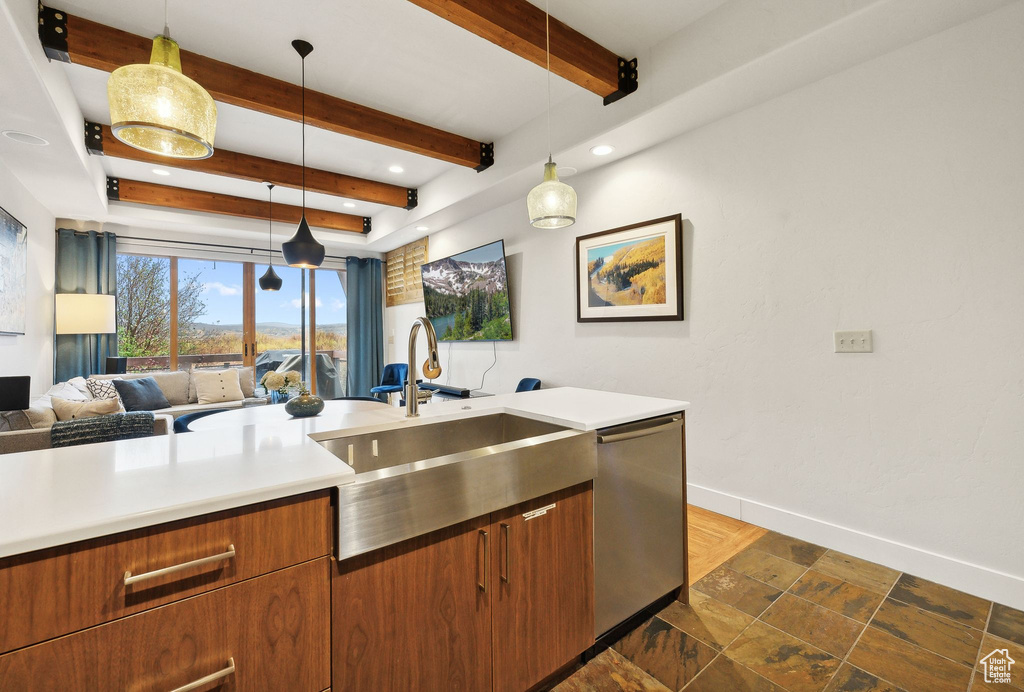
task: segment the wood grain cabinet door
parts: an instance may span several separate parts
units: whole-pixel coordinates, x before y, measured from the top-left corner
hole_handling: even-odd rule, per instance
[[[493,538],[488,529],[488,517],[484,516],[332,565],[332,691],[351,691],[434,690],[478,692],[491,688],[491,659],[490,594],[488,554]]]
[[[490,532],[497,538],[491,540],[492,576],[493,691],[501,692],[520,692],[533,686],[573,659],[594,643],[593,503],[592,483],[589,482],[491,514]]]
[[[120,620],[0,656],[0,688],[14,690],[59,690],[63,691],[126,690],[140,692],[172,690],[205,679],[209,680],[198,688],[227,691],[286,690],[319,692],[330,684],[328,558],[322,558]]]
[[[332,518],[328,491],[296,496],[2,559],[0,571],[0,653],[110,621],[329,554]]]

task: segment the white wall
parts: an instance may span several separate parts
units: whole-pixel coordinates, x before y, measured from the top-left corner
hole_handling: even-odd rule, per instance
[[[53,299],[55,252],[55,218],[43,206],[36,201],[4,164],[0,161],[0,205],[28,228],[28,255],[25,335],[0,335],[0,376],[30,375],[32,396],[36,396],[46,391],[52,384],[53,364]]]
[[[509,257],[516,341],[497,345],[498,364],[483,388],[492,392],[511,391],[521,376],[537,376],[548,386],[572,385],[690,400],[687,459],[693,501],[1024,608],[1024,504],[1020,492],[1024,458],[1024,126],[1024,83],[1018,70],[1024,62],[1024,3],[1015,4],[570,181],[581,198],[578,224],[564,231],[530,229],[522,200],[431,236],[430,257],[438,258],[503,237]],[[691,222],[685,232],[685,322],[676,323],[576,324],[573,245],[576,236],[678,212]],[[451,382],[476,388],[492,357],[490,344],[455,344],[450,372]],[[832,330],[873,328],[876,352],[868,356],[832,354]],[[395,338],[388,360],[404,360],[408,325],[422,304],[387,310]]]

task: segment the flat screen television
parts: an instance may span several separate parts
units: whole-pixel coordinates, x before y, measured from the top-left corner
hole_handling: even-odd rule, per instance
[[[440,341],[511,341],[513,337],[507,275],[503,241],[497,241],[455,255],[424,264],[421,270],[426,316],[431,322]]]

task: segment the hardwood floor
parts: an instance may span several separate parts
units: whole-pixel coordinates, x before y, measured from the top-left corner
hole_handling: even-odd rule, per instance
[[[689,576],[690,585],[695,583],[724,562],[766,534],[766,529],[688,504]]]

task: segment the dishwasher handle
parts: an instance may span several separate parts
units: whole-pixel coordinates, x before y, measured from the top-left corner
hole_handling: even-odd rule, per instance
[[[597,440],[598,444],[608,444],[641,438],[662,433],[681,427],[683,423],[683,417],[672,418],[670,422],[652,427],[610,435],[598,435]]]

